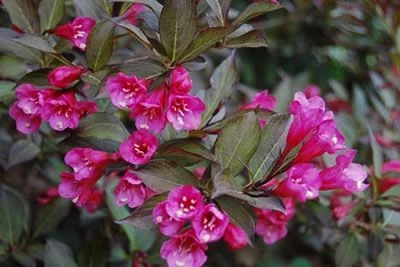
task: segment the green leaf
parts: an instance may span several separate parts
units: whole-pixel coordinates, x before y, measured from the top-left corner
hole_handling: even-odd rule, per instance
[[[110,2],[127,2],[144,4],[145,5],[152,9],[157,15],[160,15],[161,12],[163,7],[157,0],[110,0]]]
[[[131,171],[136,175],[149,187],[158,193],[162,193],[171,190],[176,187],[182,185],[189,185],[198,186],[198,180],[195,175],[176,163],[165,160],[154,160],[137,170]]]
[[[196,32],[196,7],[192,0],[165,0],[163,9],[162,10],[160,18],[160,33],[161,41],[166,51],[172,62],[173,62],[180,58],[183,53],[194,39]]]
[[[41,0],[40,4],[39,5],[38,11],[40,18],[40,26],[42,32],[55,28],[62,18],[63,18],[64,14],[64,1],[62,0]]]
[[[51,71],[53,69],[48,68],[44,68],[42,69],[38,69],[30,72],[23,76],[18,82],[17,86],[18,86],[24,83],[30,83],[35,85],[36,86],[49,86],[48,79],[48,75]]]
[[[268,119],[267,124],[262,131],[261,136],[261,140],[259,145],[256,151],[249,161],[249,169],[254,181],[256,182],[260,181],[268,175],[270,174],[284,149],[286,145],[286,139],[290,124],[291,118],[289,113],[285,113],[283,114],[277,114],[272,116]]]
[[[10,54],[14,56],[25,60],[29,62],[37,63],[41,61],[41,53],[38,51],[27,47],[18,43],[16,43],[14,39],[5,36],[4,32],[6,32],[5,30],[1,29],[0,30],[0,52],[7,54]]]
[[[261,129],[257,115],[253,112],[251,112],[232,120],[223,127],[222,132],[218,137],[215,144],[215,154],[217,162],[220,163],[221,167],[233,176],[235,176],[242,171],[255,151],[260,141]]]
[[[263,1],[258,1],[251,4],[242,12],[240,14],[232,23],[232,25],[240,25],[251,19],[264,14],[271,11],[285,7],[280,4],[276,4],[269,0],[261,0]]]
[[[235,52],[231,52],[233,53],[226,59],[216,68],[211,77],[210,81],[212,88],[206,91],[205,100],[206,106],[206,110],[203,114],[202,118],[202,122],[203,126],[210,120],[213,114],[218,107],[221,101],[225,99],[230,97],[234,90],[234,84],[237,82],[239,75],[236,64],[235,57]]]
[[[11,148],[9,154],[8,163],[7,167],[8,169],[16,165],[29,161],[33,159],[40,153],[40,149],[36,144],[31,141],[24,139],[17,141]]]
[[[133,213],[128,216],[117,221],[115,222],[122,224],[129,224],[140,229],[156,229],[157,227],[153,222],[153,216],[152,214],[153,210],[157,204],[163,201],[167,198],[167,192],[165,192],[165,193],[157,195],[156,195],[145,201],[145,203],[140,207],[136,209]]]
[[[130,23],[125,21],[126,20],[120,20],[124,18],[115,18],[111,21],[114,23],[118,26],[124,29],[131,35],[135,38],[139,40],[141,43],[145,43],[146,45],[150,45],[150,41],[149,40],[143,31],[138,27]]]
[[[34,258],[29,255],[28,254],[24,252],[19,250],[16,250],[12,252],[12,256],[14,260],[18,263],[23,266],[35,266],[35,262]]]
[[[11,104],[15,98],[15,91],[12,89],[15,87],[15,83],[7,81],[0,81],[0,102],[4,103],[6,105],[11,105]],[[6,154],[3,154],[3,156],[6,156]],[[7,150],[4,151],[8,151],[8,148]]]
[[[217,42],[221,40],[230,33],[231,33],[233,28],[223,27],[217,27],[213,28],[208,28],[202,31],[194,41],[190,45],[180,59],[181,62],[189,61],[194,59],[198,56],[203,52],[214,46]]]
[[[45,267],[76,267],[77,265],[74,259],[72,251],[68,246],[61,242],[56,240],[50,239],[46,242],[45,253],[44,263]]]
[[[228,39],[225,44],[225,47],[232,48],[241,48],[245,47],[252,48],[264,47],[268,47],[267,40],[264,33],[262,31],[254,30],[241,35],[241,36]]]
[[[170,160],[183,165],[188,166],[196,164],[205,160],[213,161],[213,157],[211,153],[208,149],[203,146],[201,140],[195,139],[175,139],[164,143],[158,148],[156,156],[157,159],[163,159]]]
[[[339,266],[343,267],[352,266],[356,263],[360,255],[360,246],[358,241],[355,235],[351,234],[350,234],[343,239],[341,240],[335,252],[335,263]]]
[[[101,69],[108,61],[112,54],[113,50],[113,39],[115,24],[108,20],[103,20],[96,25],[90,33],[88,39],[86,51],[86,56],[88,63],[89,67],[95,71]]]
[[[227,18],[231,0],[206,0],[208,4],[213,11],[216,15],[222,27],[223,26],[224,26],[226,18]]]
[[[80,266],[103,267],[107,266],[107,264],[110,252],[109,243],[107,239],[101,238],[97,238],[96,240],[91,240],[85,244],[84,248],[80,250],[78,261]]]
[[[15,245],[25,229],[28,229],[29,217],[29,207],[26,201],[21,194],[13,189],[2,184],[0,184],[0,226],[0,240],[5,243],[12,245]]]
[[[55,200],[49,204],[39,209],[34,223],[33,238],[38,236],[47,234],[53,231],[58,225],[68,214],[70,209],[71,203],[70,201],[61,198]]]
[[[39,22],[38,15],[36,11],[36,8],[32,0],[3,0],[3,4],[7,10],[8,13],[13,24],[26,32],[33,33],[39,33]]]
[[[46,53],[55,54],[57,53],[50,45],[47,40],[40,36],[35,35],[26,33],[13,40],[16,42],[30,48],[33,48]]]
[[[379,255],[377,261],[377,267],[393,267],[400,266],[400,245],[398,244],[394,244],[386,243],[382,251]]]
[[[380,197],[383,198],[397,197],[400,196],[400,185],[395,185],[397,186],[394,186],[389,189],[383,193]]]
[[[225,211],[228,215],[231,222],[245,231],[249,238],[251,244],[251,240],[253,240],[255,231],[255,222],[253,214],[249,208],[245,205],[240,202],[229,196],[222,196],[218,198],[217,197],[216,201],[220,208]]]
[[[371,149],[372,147],[373,163],[375,176],[378,178],[381,178],[382,174],[382,170],[383,158],[382,148],[380,146],[377,142],[375,137],[374,134],[369,126],[368,125],[368,130],[370,139]]]
[[[100,18],[107,17],[107,14],[103,8],[99,5],[98,1],[94,0],[87,1],[77,0],[73,0],[73,4],[74,4],[76,10],[76,14],[79,16],[84,16],[92,18],[98,21],[102,19]]]

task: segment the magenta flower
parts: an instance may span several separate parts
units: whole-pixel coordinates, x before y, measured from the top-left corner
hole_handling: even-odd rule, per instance
[[[168,102],[167,114],[167,119],[173,126],[177,130],[193,130],[197,129],[200,125],[201,121],[201,114],[206,108],[204,104],[200,98],[188,95],[181,96],[179,95],[170,95]]]
[[[141,180],[135,175],[128,170],[120,180],[117,186],[114,191],[116,202],[118,206],[122,206],[127,205],[131,208],[139,207],[143,204],[146,198],[146,190],[145,186]]]
[[[89,179],[94,176],[100,178],[111,159],[109,154],[105,152],[101,151],[94,150],[90,148],[74,148],[66,154],[65,159],[66,164],[70,166],[73,170],[75,174],[75,179],[80,180]]]
[[[144,164],[148,162],[151,158],[155,152],[158,146],[158,141],[156,137],[152,135],[149,131],[143,130],[139,130],[141,131],[136,131],[132,133],[128,139],[123,142],[120,146],[119,151],[123,159],[128,162],[134,164]]]
[[[130,8],[123,14],[124,20],[134,25],[138,25],[138,21],[137,17],[139,14],[147,9],[145,5],[135,3],[130,6]]]
[[[184,226],[185,222],[176,220],[169,215],[166,210],[167,201],[163,201],[158,204],[153,210],[153,222],[157,225],[159,226],[160,232],[164,235],[168,236],[172,236],[178,232]]]
[[[400,173],[400,160],[393,160],[386,162],[382,164],[382,172],[385,173],[395,172]]]
[[[223,237],[225,230],[229,223],[229,220],[226,212],[220,211],[215,204],[211,203],[204,206],[200,211],[192,220],[192,225],[197,238],[203,243],[213,242],[218,240]]]
[[[261,236],[262,236],[265,243],[269,245],[276,243],[279,240],[284,238],[287,234],[288,233],[286,225],[272,224],[265,223],[264,221],[258,221],[256,225],[256,233]]]
[[[133,108],[131,115],[131,117],[135,118],[135,124],[137,129],[151,130],[157,133],[161,132],[165,128],[166,124],[166,120],[164,110],[166,100],[166,96],[167,92],[165,87],[163,86],[158,89],[150,93],[142,100],[138,101],[136,105]]]
[[[16,89],[17,105],[25,114],[30,115],[40,115],[41,111],[44,104],[51,95],[52,90],[41,90],[37,88],[31,84],[22,84]]]
[[[114,76],[109,78],[106,84],[106,88],[110,96],[112,103],[117,107],[121,109],[126,108],[133,108],[138,101],[145,96],[149,82],[148,80],[142,79],[135,76],[129,76],[121,72]]]
[[[61,88],[66,88],[75,81],[78,80],[82,73],[85,71],[83,67],[79,66],[61,66],[51,71],[48,76],[48,82],[52,85]]]
[[[325,169],[321,171],[320,175],[322,183],[320,190],[344,189],[354,193],[355,192],[360,192],[364,190],[369,186],[364,182],[368,175],[367,171],[359,164],[351,163],[356,153],[355,150],[348,149],[342,154],[336,157],[336,165]]]
[[[86,210],[87,212],[92,213],[98,211],[104,201],[104,192],[103,190],[96,187],[94,187],[90,189],[90,192],[88,198],[86,202],[83,206]]]
[[[319,197],[319,189],[321,185],[321,181],[318,170],[314,166],[313,164],[307,163],[301,163],[295,165],[289,169],[288,173],[288,177],[283,180],[278,184],[277,188],[273,191],[276,195],[284,197],[292,197],[297,199],[301,202],[304,202],[309,199],[313,199]]]
[[[73,173],[64,172],[60,174],[61,180],[58,189],[59,195],[64,198],[72,199],[75,204],[80,207],[84,206],[88,202],[91,197],[93,192],[92,188],[100,177],[94,177],[94,176],[89,179],[79,180],[76,179]]]
[[[167,261],[169,267],[184,267],[182,266],[198,267],[202,266],[206,261],[207,257],[204,251],[207,250],[207,245],[203,244],[198,241],[194,235],[193,231],[189,230],[180,235],[176,235],[171,239],[163,243],[160,252],[161,257]]]
[[[68,39],[78,48],[83,51],[87,48],[87,39],[93,27],[95,26],[96,22],[95,20],[89,17],[78,17],[70,23],[58,26],[52,31],[55,34],[60,37],[63,37]]]
[[[330,207],[332,210],[333,216],[335,220],[339,220],[349,215],[356,202],[351,200],[351,197],[352,193],[348,191],[344,190],[338,190],[333,193],[330,198]]]
[[[321,90],[317,85],[313,84],[310,84],[306,86],[304,90],[304,93],[307,98],[310,98],[316,96],[320,96],[321,92]]]
[[[242,228],[238,227],[232,223],[229,223],[225,231],[224,235],[224,239],[226,243],[230,246],[230,248],[234,250],[246,247],[249,242],[249,238],[248,236]]]
[[[192,81],[188,72],[183,66],[178,66],[171,72],[170,79],[170,84],[171,93],[173,94],[180,95],[184,95],[190,92],[190,91],[192,87]]]
[[[309,140],[304,143],[294,161],[294,163],[308,162],[317,157],[320,156],[326,152],[330,154],[333,154],[342,149],[346,148],[344,144],[345,140],[343,136],[336,127],[335,121],[331,120],[326,120],[321,123],[315,130],[312,134]]]
[[[315,96],[308,99],[305,96],[302,92],[297,92],[294,97],[294,99],[290,105],[290,111],[294,118],[289,130],[287,138],[287,142],[286,146],[285,151],[289,151],[303,141],[310,132],[321,123],[324,117],[325,113],[325,104],[322,98]]]
[[[285,213],[282,212],[277,210],[263,209],[256,209],[256,214],[258,219],[261,220],[266,220],[270,223],[272,224],[283,225],[287,223],[294,215],[295,211],[294,200],[291,198],[283,198],[283,200],[285,207]]]
[[[241,110],[252,109],[257,109],[257,108],[271,111],[275,109],[277,102],[275,97],[268,94],[268,89],[264,91],[260,92],[255,95],[251,103],[248,104],[241,107]]]
[[[29,134],[37,131],[39,128],[41,124],[42,120],[40,116],[41,115],[28,114],[24,113],[24,112],[18,105],[18,101],[17,101],[10,107],[9,114],[15,121],[16,119],[16,127],[18,131],[25,134]]]
[[[183,220],[188,219],[193,217],[202,209],[203,205],[203,199],[202,195],[200,191],[194,187],[190,185],[185,185],[177,187],[170,191],[167,201],[166,208],[167,213],[173,218],[177,220]]]
[[[55,130],[62,131],[68,128],[74,129],[74,128],[78,127],[79,121],[80,119],[88,114],[93,113],[97,111],[97,107],[95,102],[78,102],[74,93],[69,92],[67,93],[57,93],[49,99],[44,105],[42,112],[42,119],[49,122],[50,126]]]

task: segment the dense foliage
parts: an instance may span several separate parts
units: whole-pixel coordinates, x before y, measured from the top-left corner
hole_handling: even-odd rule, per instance
[[[0,264],[6,266],[283,266],[400,266],[400,105],[400,5],[393,0],[362,1],[282,0],[233,1],[229,0],[2,0],[0,14]]]

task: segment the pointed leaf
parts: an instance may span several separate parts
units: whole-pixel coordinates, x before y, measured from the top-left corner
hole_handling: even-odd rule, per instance
[[[50,239],[49,239],[46,244],[45,251],[45,256],[44,261],[45,267],[51,267],[55,266],[62,267],[76,267],[77,265],[74,259],[72,251],[68,246],[61,242],[56,240]]]
[[[346,237],[341,241],[340,242],[335,252],[335,263],[339,266],[347,267],[354,266],[360,256],[360,246],[358,241],[355,235],[354,234],[350,234],[350,235]]]
[[[226,18],[227,18],[231,0],[207,0],[207,2],[210,7],[216,15],[222,26],[224,25]]]
[[[246,33],[238,37],[231,38],[226,41],[225,46],[229,48],[241,48],[245,47],[252,48],[264,47],[268,47],[267,41],[264,33],[261,31],[254,30]]]
[[[161,13],[160,22],[160,33],[161,41],[168,55],[173,62],[178,59],[187,48],[194,38],[196,31],[196,8],[192,0],[166,0]]]
[[[273,3],[272,1],[268,0],[261,0],[263,1],[258,1],[251,4],[232,22],[232,25],[240,25],[251,19],[264,14],[271,11],[285,7],[280,4]]]
[[[57,53],[50,45],[47,40],[40,36],[35,35],[26,33],[18,37],[19,38],[14,39],[17,43],[21,44],[27,47],[33,48],[43,52],[52,54],[52,53],[56,54]]]
[[[40,22],[41,30],[42,32],[55,28],[62,18],[63,18],[64,14],[64,1],[62,0],[41,0],[40,4],[39,5],[38,11],[40,18]]]
[[[3,4],[7,10],[10,16],[11,22],[19,28],[26,32],[33,33],[39,33],[39,21],[37,12],[33,0],[3,0]]]
[[[36,144],[31,141],[24,139],[22,139],[15,143],[11,148],[9,154],[8,163],[7,167],[8,169],[16,165],[29,161],[33,159],[40,153],[40,149]]]
[[[84,247],[80,249],[79,258],[79,266],[102,267],[106,267],[109,258],[110,250],[109,243],[107,239],[101,237],[94,240],[91,240],[86,243]]]
[[[368,125],[368,130],[369,134],[371,147],[372,149],[373,159],[374,173],[377,178],[381,178],[382,174],[382,170],[383,158],[382,149],[376,140],[376,139],[370,127]]]
[[[157,15],[160,15],[161,12],[163,7],[157,0],[110,0],[110,2],[124,2],[139,3],[147,6],[153,10]]]
[[[44,68],[42,69],[38,69],[30,72],[25,75],[19,80],[17,85],[15,86],[18,86],[24,83],[29,83],[33,84],[37,86],[49,86],[48,79],[48,75],[51,71],[53,69],[48,68]]]

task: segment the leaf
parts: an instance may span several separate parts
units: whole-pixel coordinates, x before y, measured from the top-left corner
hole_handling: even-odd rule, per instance
[[[118,220],[117,223],[122,224],[130,224],[134,226],[135,227],[142,229],[156,229],[157,227],[158,226],[153,223],[153,216],[152,214],[153,210],[157,204],[163,201],[167,198],[167,192],[165,192],[165,193],[157,195],[154,196],[145,201],[143,205],[135,210],[133,213],[126,217]]]
[[[222,100],[228,98],[233,93],[234,85],[237,82],[239,75],[236,64],[235,57],[235,52],[231,52],[233,53],[226,59],[216,68],[211,77],[210,82],[213,88],[206,91],[205,101],[206,105],[206,110],[203,114],[202,119],[202,125],[204,126],[210,119]]]
[[[16,250],[12,252],[12,256],[14,260],[18,263],[23,266],[35,266],[35,262],[34,258],[29,255],[26,253],[19,250]]]
[[[280,4],[273,3],[272,1],[266,0],[261,0],[263,1],[258,1],[251,4],[242,12],[240,14],[232,23],[232,25],[240,25],[253,18],[264,14],[271,11],[285,7]]]
[[[102,17],[106,17],[108,15],[107,14],[95,0],[86,1],[78,0],[73,0],[74,5],[78,16],[83,16],[92,18],[96,20],[97,21],[101,20]]]
[[[187,70],[191,72],[198,71],[199,71],[207,67],[207,61],[204,57],[200,56],[197,57],[191,61],[186,62],[182,64]]]
[[[368,130],[369,134],[371,147],[372,149],[373,163],[374,169],[374,173],[377,178],[381,178],[382,174],[382,170],[383,158],[382,148],[380,146],[377,142],[375,137],[370,127],[368,125]]]
[[[238,37],[228,39],[225,44],[225,47],[232,48],[241,48],[245,47],[252,48],[264,47],[268,47],[267,41],[265,35],[262,31],[255,30],[246,33]]]
[[[216,161],[221,164],[219,165],[233,176],[235,176],[242,171],[255,151],[260,141],[261,131],[259,120],[254,112],[250,112],[231,121],[224,126],[216,141],[214,150],[215,150]]]
[[[27,47],[33,48],[46,53],[55,54],[57,53],[50,45],[47,40],[40,36],[35,35],[26,33],[18,37],[19,38],[14,39],[14,41]]]
[[[161,42],[172,62],[173,62],[180,58],[182,54],[187,48],[194,38],[196,31],[196,8],[192,0],[165,0],[163,9],[162,9],[160,17],[160,32]]]
[[[161,12],[163,7],[157,0],[110,0],[110,2],[127,2],[144,4],[145,5],[152,9],[157,15],[160,15]]]
[[[30,83],[35,85],[36,86],[47,86],[49,85],[48,80],[48,75],[51,71],[53,69],[48,68],[44,68],[42,69],[38,69],[30,72],[23,76],[18,82],[17,86],[18,86],[24,83]]]
[[[64,1],[62,0],[41,0],[40,4],[39,5],[38,11],[40,18],[40,26],[42,32],[55,28],[62,18],[63,18],[64,14]]]
[[[252,213],[250,209],[245,205],[231,197],[227,196],[222,196],[218,198],[217,197],[216,201],[220,208],[225,211],[228,215],[231,222],[245,231],[248,236],[251,243],[254,238],[255,228],[255,221]]]
[[[190,172],[181,166],[175,163],[165,160],[154,160],[137,170],[131,171],[136,175],[149,187],[158,193],[162,193],[171,190],[176,187],[182,185],[189,185],[198,186],[198,180],[195,175]]]
[[[400,265],[400,245],[398,244],[394,244],[386,243],[382,251],[379,255],[377,259],[376,267],[395,267]]]
[[[21,194],[13,189],[2,184],[0,184],[0,226],[0,240],[5,243],[11,245],[16,245],[23,232],[24,228],[28,230],[29,216],[29,207],[26,201]]]
[[[76,267],[77,265],[75,261],[74,260],[72,251],[68,246],[61,242],[53,239],[48,239],[45,248],[45,254],[44,263],[45,267]]]
[[[225,20],[227,18],[231,0],[206,0],[208,4],[215,14],[216,14],[221,25],[224,26]]]
[[[55,200],[49,204],[45,206],[40,208],[36,216],[34,224],[33,233],[33,238],[38,236],[47,234],[53,231],[58,225],[68,214],[70,209],[71,203],[70,201],[60,198]]]
[[[397,186],[394,186],[389,189],[383,193],[380,197],[383,198],[397,197],[400,196],[400,185],[395,185]]]
[[[79,266],[103,267],[107,266],[107,264],[110,252],[109,244],[107,239],[101,238],[97,238],[97,239],[86,242],[85,246],[80,250],[78,262],[79,262]]]
[[[224,27],[217,27],[213,28],[209,28],[202,31],[198,36],[190,45],[183,54],[179,61],[184,62],[192,60],[208,49],[213,46],[219,41],[232,32],[232,28]]]
[[[122,18],[115,18],[111,21],[114,23],[118,26],[126,30],[131,35],[142,43],[144,43],[148,45],[150,44],[150,41],[149,40],[143,31],[138,27],[121,19]]]
[[[170,160],[181,164],[185,166],[189,166],[201,162],[205,160],[213,161],[213,157],[211,153],[208,149],[203,146],[201,140],[195,139],[175,139],[164,143],[158,148],[156,158]]]
[[[285,113],[283,114],[277,114],[272,116],[268,119],[267,124],[262,131],[261,136],[261,140],[259,145],[256,151],[251,158],[249,162],[249,170],[251,174],[254,181],[256,182],[260,181],[265,177],[270,174],[284,149],[286,145],[286,139],[290,124],[291,118],[289,113]]]
[[[352,266],[356,263],[360,255],[360,246],[357,239],[353,234],[350,234],[344,238],[339,244],[335,252],[335,263],[339,266],[343,267]]]
[[[10,54],[14,56],[25,60],[29,62],[37,63],[41,61],[41,53],[38,51],[27,47],[18,43],[13,39],[15,36],[15,31],[13,37],[7,36],[7,33],[12,30],[6,29],[0,29],[0,52],[7,54]]]
[[[7,169],[8,169],[16,165],[29,161],[33,159],[40,153],[40,149],[36,144],[31,141],[24,139],[17,141],[11,148],[9,154]]]
[[[8,13],[13,24],[26,32],[33,33],[39,33],[39,22],[38,15],[36,11],[36,8],[32,0],[3,0],[3,4],[7,10]]]
[[[108,20],[103,20],[96,25],[90,33],[88,38],[86,52],[86,56],[88,63],[89,67],[95,71],[97,71],[103,67],[107,63],[111,56],[113,51],[113,39],[115,24]]]

